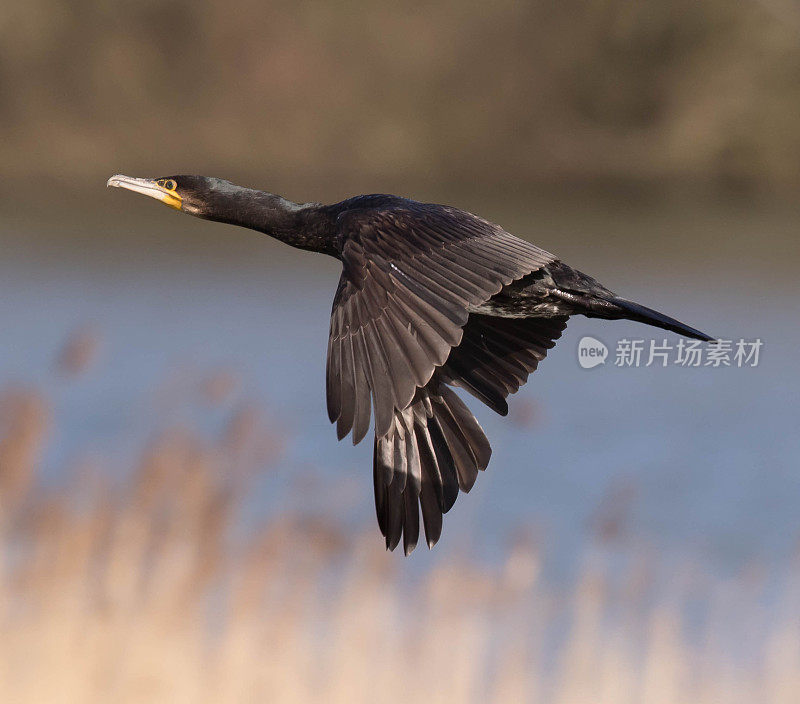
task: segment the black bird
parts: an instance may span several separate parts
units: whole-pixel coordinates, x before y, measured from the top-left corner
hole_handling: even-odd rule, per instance
[[[453,505],[460,490],[467,493],[490,460],[491,448],[482,428],[451,387],[462,387],[502,416],[508,414],[507,396],[517,391],[561,335],[571,315],[637,321],[707,342],[712,338],[670,317],[615,295],[594,279],[570,267],[551,254],[504,231],[501,227],[457,208],[419,202],[391,195],[360,195],[332,205],[297,204],[270,193],[241,187],[220,179],[186,174],[148,180],[116,175],[107,184],[147,195],[194,216],[257,230],[297,248],[324,253],[341,260],[343,267],[333,304],[327,355],[327,410],[340,440],[351,432],[354,445],[364,439],[374,414],[373,478],[378,525],[391,551],[401,540],[407,555],[418,541],[420,511],[429,548],[441,537],[442,517]]]

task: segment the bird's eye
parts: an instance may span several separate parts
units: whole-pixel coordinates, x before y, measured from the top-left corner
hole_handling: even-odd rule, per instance
[[[165,181],[164,181],[163,185],[167,190],[174,191],[176,188],[176,183],[174,180],[170,179]]]

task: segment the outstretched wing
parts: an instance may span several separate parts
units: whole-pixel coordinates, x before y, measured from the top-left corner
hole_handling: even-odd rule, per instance
[[[354,445],[366,435],[374,406],[376,437],[382,437],[391,430],[395,412],[408,408],[418,388],[426,386],[436,368],[445,364],[452,348],[460,344],[470,308],[485,302],[506,285],[555,260],[554,256],[508,233],[493,224],[458,209],[405,201],[390,208],[349,210],[338,217],[344,243],[342,251],[343,271],[333,304],[327,362],[327,411],[340,439],[352,430]]]

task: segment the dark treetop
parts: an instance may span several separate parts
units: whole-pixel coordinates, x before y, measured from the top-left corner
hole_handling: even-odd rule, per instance
[[[551,254],[470,213],[452,207],[423,203],[389,195],[358,196],[333,205],[296,204],[275,195],[236,186],[226,181],[197,176],[176,176],[150,180],[117,176],[108,183],[149,195],[196,216],[255,229],[293,246],[327,254],[342,260],[342,272],[333,302],[327,358],[327,409],[340,439],[351,433],[355,445],[364,438],[374,417],[373,477],[378,524],[390,550],[402,539],[406,554],[415,548],[420,533],[420,512],[429,547],[440,538],[443,514],[451,508],[460,490],[467,493],[489,461],[491,448],[482,428],[451,387],[461,387],[503,416],[508,412],[507,397],[519,389],[563,332],[570,315],[580,314],[595,318],[635,320],[705,341],[712,338],[671,318],[617,296],[590,277],[568,267]]]

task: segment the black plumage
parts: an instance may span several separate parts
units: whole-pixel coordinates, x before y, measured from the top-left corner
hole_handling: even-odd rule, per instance
[[[117,176],[108,183],[147,194],[197,216],[259,230],[296,247],[325,253],[342,260],[342,272],[333,302],[327,358],[326,389],[328,415],[340,439],[351,433],[354,445],[363,439],[374,421],[373,477],[377,518],[388,549],[394,549],[402,539],[406,554],[418,543],[421,519],[429,547],[440,538],[443,514],[452,507],[460,491],[468,492],[488,464],[492,449],[479,423],[452,389],[459,386],[502,415],[508,413],[507,396],[517,391],[562,333],[570,315],[634,320],[706,341],[710,337],[671,318],[617,296],[590,277],[572,269],[547,252],[504,231],[501,227],[457,208],[419,202],[388,195],[358,196],[333,205],[295,204],[275,195],[200,176],[177,176],[151,180]]]

